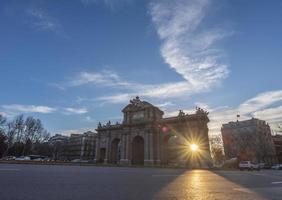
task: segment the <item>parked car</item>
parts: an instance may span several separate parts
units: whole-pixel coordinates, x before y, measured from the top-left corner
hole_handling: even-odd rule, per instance
[[[0,159],[3,160],[8,161],[11,160],[15,160],[17,158],[14,156],[7,156]]]
[[[241,161],[239,164],[239,169],[242,170],[246,169],[249,170],[260,170],[260,166],[259,164],[255,164],[250,161]]]
[[[28,156],[21,156],[14,159],[17,161],[25,161],[30,160],[32,159]]]
[[[71,160],[71,162],[76,163],[88,163],[88,161],[87,160],[77,159],[73,159],[75,160]]]
[[[267,164],[264,166],[264,169],[271,169],[271,165]]]
[[[266,165],[265,163],[260,163],[258,164],[260,168],[260,169],[264,169]]]
[[[275,164],[277,165],[273,165],[271,168],[271,169],[278,170],[282,170],[282,164]]]

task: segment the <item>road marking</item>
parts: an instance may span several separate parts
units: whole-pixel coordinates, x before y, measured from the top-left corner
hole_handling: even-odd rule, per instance
[[[282,184],[282,181],[278,181],[276,182],[272,182],[272,184]]]
[[[10,169],[0,168],[0,171],[21,171],[18,169]]]
[[[151,176],[154,177],[174,177],[183,176],[185,175],[177,174],[155,174]]]
[[[252,193],[249,189],[245,188],[233,188],[233,190],[247,193]]]

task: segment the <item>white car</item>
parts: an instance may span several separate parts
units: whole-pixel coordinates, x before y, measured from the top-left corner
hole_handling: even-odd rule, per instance
[[[249,170],[260,170],[260,168],[259,164],[255,164],[250,161],[241,161],[239,164],[239,169],[242,170],[246,169]]]
[[[22,156],[18,157],[14,160],[19,161],[25,161],[30,160],[32,159],[28,156]]]

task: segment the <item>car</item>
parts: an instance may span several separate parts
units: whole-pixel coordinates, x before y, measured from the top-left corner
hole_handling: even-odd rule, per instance
[[[10,161],[11,160],[15,160],[17,158],[14,156],[8,156],[1,158],[1,160]]]
[[[271,169],[278,170],[282,170],[282,164],[276,164],[272,166]]]
[[[21,156],[14,159],[17,161],[25,161],[30,160],[32,159],[28,156]]]
[[[255,164],[250,161],[241,161],[239,164],[239,169],[242,170],[246,169],[249,170],[260,170],[260,168],[259,164]]]
[[[76,163],[88,163],[88,161],[87,160],[77,159],[73,159],[75,160],[71,160],[71,162]]]
[[[266,165],[265,163],[260,163],[258,164],[260,168],[260,169],[264,169]]]
[[[271,169],[271,165],[267,164],[264,166],[264,169]]]

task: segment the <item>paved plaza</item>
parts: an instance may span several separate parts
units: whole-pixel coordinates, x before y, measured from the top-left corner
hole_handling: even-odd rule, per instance
[[[137,200],[160,199],[174,200],[179,199],[201,199],[205,200],[214,199],[242,199],[246,200],[261,199],[277,199],[281,200],[282,194],[282,171],[267,170],[257,171],[218,171],[196,170],[174,169],[144,168],[104,167],[86,166],[61,166],[39,165],[0,164],[0,200],[75,200],[73,199],[93,200],[107,199],[120,200],[132,199]]]

